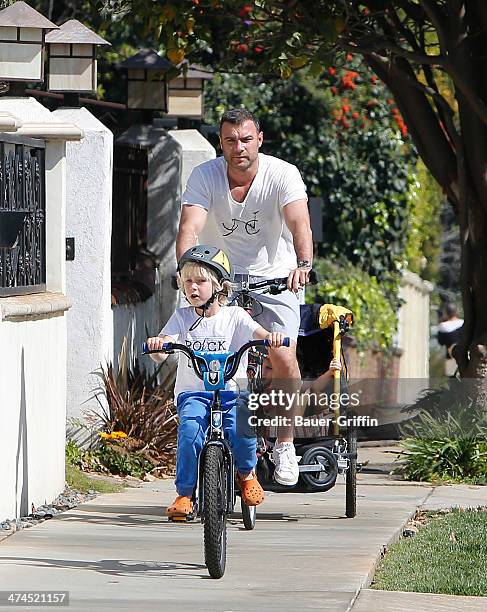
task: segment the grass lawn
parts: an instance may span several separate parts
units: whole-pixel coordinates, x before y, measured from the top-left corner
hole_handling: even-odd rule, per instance
[[[66,462],[66,481],[69,486],[84,493],[88,492],[89,490],[93,490],[99,493],[110,493],[119,492],[123,490],[125,486],[105,481],[103,479],[95,478],[91,478],[78,468]]]
[[[478,509],[456,510],[443,514],[431,512],[420,513],[420,521],[425,522],[414,537],[404,538],[390,546],[386,555],[379,565],[371,588],[394,591],[406,591],[475,596],[487,596],[487,508]]]

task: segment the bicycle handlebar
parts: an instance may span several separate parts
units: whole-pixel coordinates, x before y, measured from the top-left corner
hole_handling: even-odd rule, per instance
[[[287,277],[283,277],[267,280],[259,281],[255,283],[249,283],[248,288],[250,290],[269,287],[269,293],[274,294],[281,293],[287,289]],[[318,278],[315,270],[312,269],[309,273],[309,284],[314,285],[318,284]],[[171,276],[171,287],[176,290],[179,288],[177,282],[176,276]]]
[[[287,290],[287,285],[288,277],[280,277],[272,279],[266,279],[247,284],[247,288],[251,291],[253,290],[264,289],[268,288],[269,292],[274,295],[282,292]],[[312,269],[309,273],[309,283],[315,286],[318,282],[318,278],[316,272]]]
[[[200,379],[203,380],[203,371],[201,368],[202,363],[205,371],[207,367],[207,362],[202,356],[198,355],[190,348],[185,345],[177,343],[164,343],[162,349],[149,350],[146,342],[142,344],[142,354],[164,353],[171,354],[175,351],[179,351],[185,354],[191,361],[195,372]],[[262,340],[253,340],[248,342],[241,347],[228,358],[226,367],[227,371],[224,374],[224,381],[226,382],[234,376],[237,370],[243,355],[248,349],[254,346],[270,346],[269,340],[264,339]],[[283,346],[290,347],[290,337],[285,337],[283,341]]]

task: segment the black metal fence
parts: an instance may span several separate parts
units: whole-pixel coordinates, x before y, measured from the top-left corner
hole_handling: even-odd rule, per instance
[[[117,282],[133,279],[140,263],[140,252],[147,246],[147,192],[148,170],[148,154],[147,149],[136,145],[115,144],[114,151],[113,200],[112,249],[112,279]]]
[[[41,292],[45,290],[46,269],[45,240],[45,150],[43,141],[12,135],[0,134],[0,296],[16,295]]]

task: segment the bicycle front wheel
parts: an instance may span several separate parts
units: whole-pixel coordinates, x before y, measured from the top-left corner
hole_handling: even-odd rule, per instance
[[[225,460],[222,449],[217,446],[208,446],[205,452],[203,467],[203,490],[204,500],[203,507],[205,563],[211,576],[218,579],[224,575],[226,562],[226,506],[227,484]]]

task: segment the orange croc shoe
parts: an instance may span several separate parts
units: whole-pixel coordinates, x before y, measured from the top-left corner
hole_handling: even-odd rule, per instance
[[[238,472],[236,479],[241,492],[241,496],[244,503],[249,506],[256,506],[260,504],[264,501],[265,494],[256,476],[255,471],[251,471],[252,478],[245,480]]]
[[[177,496],[175,500],[171,506],[167,507],[166,511],[166,515],[170,518],[178,517],[183,518],[187,517],[192,514],[193,510],[193,504],[190,497],[182,496]]]

